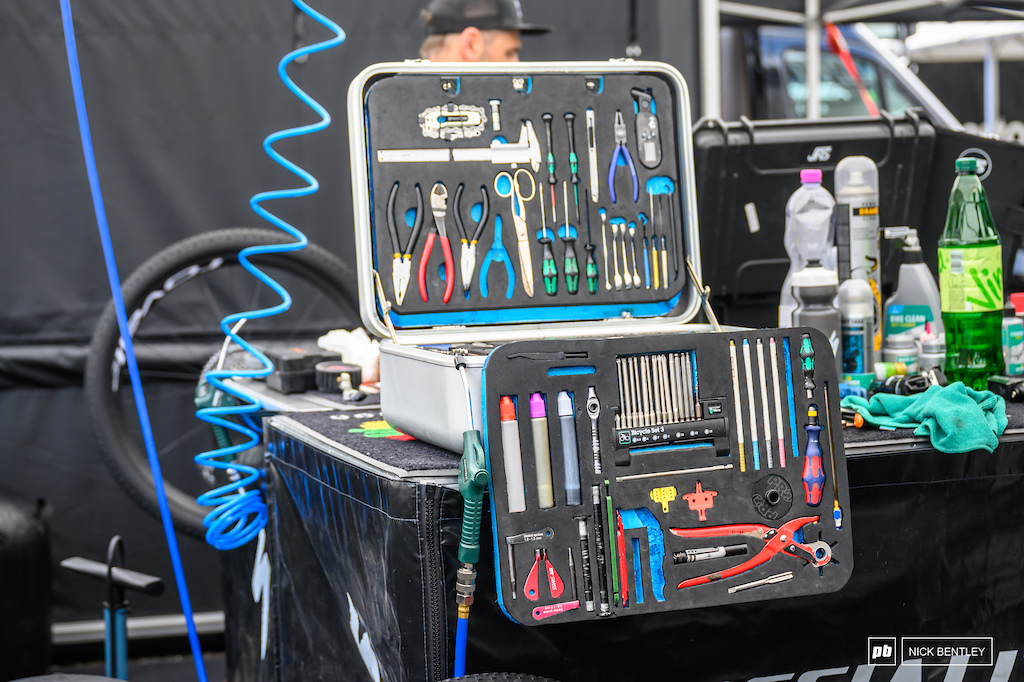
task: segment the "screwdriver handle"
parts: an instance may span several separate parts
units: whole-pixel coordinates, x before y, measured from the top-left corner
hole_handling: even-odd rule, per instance
[[[543,238],[539,241],[543,244],[543,252],[542,271],[545,288],[547,295],[555,295],[557,292],[557,270],[554,255],[551,246],[551,239]]]
[[[566,283],[566,287],[569,294],[576,294],[579,287],[579,271],[577,257],[575,250],[575,239],[568,238],[563,240],[565,244],[564,271]]]
[[[814,369],[814,358],[815,354],[809,333],[803,333],[799,353],[801,360],[801,365],[804,378],[804,387],[808,398],[813,397],[813,392],[816,386],[813,379]]]
[[[592,244],[589,244],[584,247],[587,252],[586,271],[588,290],[590,294],[596,294],[598,287],[598,270],[596,260],[594,253],[596,247]]]
[[[553,153],[552,123],[553,115],[549,113],[543,113],[542,118],[545,125],[546,137],[548,152],[546,157],[548,173],[548,183],[552,185],[556,184],[555,171],[555,157]]]
[[[805,458],[802,476],[806,502],[808,506],[818,506],[822,500],[823,485],[825,479],[822,466],[822,455],[819,440],[819,433],[822,427],[818,424],[816,404],[811,404],[808,409],[808,422],[804,427],[809,437],[805,451]]]
[[[648,290],[651,286],[651,277],[649,260],[648,243],[647,237],[643,237],[643,259],[645,271],[645,285]]]
[[[574,130],[574,126],[575,114],[571,112],[567,112],[563,115],[567,125],[569,148],[569,158],[571,177],[571,182],[575,185],[579,183],[578,170],[578,158],[575,151]]]

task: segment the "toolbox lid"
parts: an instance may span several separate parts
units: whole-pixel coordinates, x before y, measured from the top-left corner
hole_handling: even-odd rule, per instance
[[[669,64],[645,61],[490,63],[433,63],[419,60],[371,65],[349,85],[348,104],[352,192],[361,321],[371,334],[406,345],[543,338],[628,335],[673,331],[694,318],[702,301],[684,260],[688,258],[697,279],[701,278],[689,97],[683,76]],[[434,223],[430,207],[435,177],[453,173],[456,168],[463,174],[445,182],[450,210],[457,185],[466,184],[461,216],[467,232],[476,227],[482,203],[467,211],[482,190],[489,192],[490,220],[481,229],[472,284],[477,282],[501,215],[501,240],[514,268],[516,296],[505,306],[505,264],[491,263],[496,289],[485,304],[464,303],[457,283],[442,307],[436,289],[431,295],[431,310],[420,304],[418,265]],[[532,200],[527,200],[529,233],[553,237],[559,288],[563,287],[563,243],[575,234],[580,288],[573,298],[545,296],[538,240],[532,240],[534,291],[528,299],[517,261],[517,236],[513,226],[516,204],[496,177],[503,172],[525,179],[518,169],[532,170],[541,208],[553,189],[566,212],[574,194],[570,184],[568,202],[562,202],[561,181],[570,177],[566,143],[567,108],[575,115],[575,151],[578,161],[580,221],[542,216]],[[615,161],[619,198],[614,214],[623,234],[632,226],[637,253],[632,267],[642,283],[632,295],[605,291],[600,209],[613,208],[606,198],[594,205],[585,190],[591,178],[585,112],[597,110],[598,185],[607,197],[609,168]],[[661,215],[660,239],[665,240],[665,205],[653,197],[667,188],[671,224],[683,256],[677,260],[671,287],[655,296],[641,290],[651,274],[635,263],[647,261],[641,246],[648,220]],[[484,129],[462,139],[428,139],[424,118],[435,123],[464,104]],[[627,150],[635,161],[639,185],[643,200],[623,196],[631,172],[613,154],[613,121],[619,129],[619,111],[627,127]],[[518,140],[529,146],[534,162],[502,163],[494,155],[474,163],[457,164],[506,140],[513,150]],[[554,111],[558,184],[549,187],[541,153],[549,151],[540,112]],[[601,282],[597,295],[587,293],[584,203],[589,204],[592,240]],[[392,259],[398,264],[403,249],[400,241],[413,240],[403,305],[397,305]],[[666,140],[652,170],[648,167],[651,144],[638,148],[637,136],[652,117]],[[460,267],[460,241],[450,212],[446,222],[457,281]],[[420,233],[413,231],[415,188],[423,196]],[[500,129],[488,118],[494,110],[492,100],[500,100]],[[654,92],[654,105],[641,104],[636,92]],[[438,282],[446,278],[431,265],[426,276]],[[611,248],[624,270],[627,254]],[[416,151],[416,161],[395,158],[408,151]],[[433,248],[431,264],[440,259],[441,246]],[[385,218],[390,208],[397,235]],[[415,162],[434,154],[432,161]],[[624,236],[618,249],[627,249]]]

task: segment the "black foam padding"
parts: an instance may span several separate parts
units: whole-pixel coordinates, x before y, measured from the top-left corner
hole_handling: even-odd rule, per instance
[[[398,74],[371,83],[365,92],[365,113],[368,141],[373,262],[396,313],[405,314],[570,306],[617,306],[668,301],[684,290],[675,308],[683,311],[688,303],[685,265],[671,257],[673,246],[682,254],[687,227],[677,125],[680,97],[664,74],[646,72],[604,75],[600,92],[587,90],[587,76],[580,74],[532,74],[529,94],[514,90],[512,75],[460,75],[457,92],[441,90],[442,79],[436,74]],[[541,167],[535,174],[536,196],[526,203],[534,286],[532,299],[525,294],[509,197],[499,197],[493,185],[499,171],[516,172],[508,166],[482,162],[416,163],[378,162],[378,149],[486,148],[498,134],[511,143],[517,142],[524,119],[532,121],[541,148]],[[667,239],[669,269],[673,271],[668,288],[653,289],[644,285],[642,211],[651,220],[651,205],[645,182],[653,176],[668,176],[676,186],[672,198],[673,235]],[[609,220],[617,216],[636,223],[634,242],[641,287],[607,291],[604,283],[614,268],[611,254],[605,272],[599,207],[606,209]],[[422,301],[418,286],[418,267],[433,220],[430,210],[430,188],[440,180],[448,190],[447,231],[453,253],[455,285],[448,304],[441,303],[446,286],[439,276],[444,260],[439,239],[433,246],[426,278],[429,302]],[[449,103],[483,106],[488,121],[478,137],[449,141],[424,137],[416,116],[426,108]],[[580,220],[576,220],[573,187],[569,185],[569,224],[577,229],[575,248],[579,270],[579,293],[568,294],[564,273],[565,245],[552,232],[565,222],[561,181],[570,179],[569,144],[564,113],[574,112],[574,139],[578,163]],[[468,238],[477,224],[469,217],[472,204],[480,202],[481,185],[489,194],[490,215],[478,243],[469,299],[464,298],[460,270],[461,245],[453,214],[455,193],[459,183],[465,183],[461,209]],[[636,142],[634,103],[630,88],[650,89],[654,97],[661,135],[662,159],[659,166],[649,170],[640,163]],[[588,294],[586,275],[586,204],[590,201],[586,109],[595,109],[600,201],[591,207],[591,232],[599,274],[598,293]],[[412,255],[410,279],[402,305],[395,299],[391,275],[395,251],[403,249],[413,230],[405,221],[406,210],[416,208],[415,184],[423,193],[424,223]],[[615,178],[617,203],[611,204],[607,183],[608,168],[615,148],[613,125],[616,111],[621,111],[627,132],[627,147],[635,165],[639,184],[639,202],[633,203],[629,168],[619,165]],[[512,300],[507,299],[505,266],[495,261],[488,270],[488,298],[480,295],[479,274],[494,239],[494,215],[502,218],[502,240],[516,274]],[[538,239],[544,209],[558,274],[557,295],[546,295],[542,274],[543,248]],[[556,159],[556,225],[552,225],[550,188],[546,160],[548,149],[542,113],[552,113],[553,152]],[[394,211],[400,246],[393,246],[386,217],[390,193],[395,182],[401,183]],[[663,200],[658,235],[669,235],[669,201]],[[500,99],[500,132],[492,131],[490,99]],[[569,311],[556,319],[608,317],[583,310]],[[621,241],[617,253],[619,273],[623,272]],[[611,226],[606,230],[609,252],[612,246]],[[632,272],[633,250],[626,246]],[[396,327],[409,324],[395,318]]]
[[[825,336],[816,330],[797,328],[704,334],[668,334],[625,338],[524,341],[497,347],[484,367],[486,447],[491,478],[499,603],[514,620],[531,625],[597,619],[600,607],[588,613],[584,606],[538,621],[531,616],[534,607],[570,600],[568,552],[573,551],[579,600],[585,599],[577,516],[587,517],[591,558],[596,550],[592,486],[599,485],[610,608],[612,617],[835,592],[847,582],[854,566],[847,473],[839,414],[835,360]],[[616,466],[617,445],[614,419],[621,407],[615,358],[678,351],[694,353],[698,400],[720,399],[728,425],[728,442],[724,452],[714,446],[649,450],[629,448],[628,466]],[[801,517],[820,517],[820,522],[803,527],[804,541],[834,543],[833,556],[838,561],[819,569],[802,560],[780,553],[764,564],[729,579],[677,589],[679,582],[743,563],[764,548],[763,540],[732,535],[709,538],[683,538],[670,534],[669,528],[693,529],[732,524],[761,524],[775,528]],[[617,561],[616,533],[609,533],[604,480],[615,510],[647,508],[658,522],[664,535],[665,602],[657,602],[651,593],[650,542],[646,530],[625,530],[623,538],[631,606],[614,605],[611,562]],[[527,510],[510,514],[504,467],[499,406],[502,395],[516,398]],[[539,509],[529,404],[533,392],[545,393],[555,504],[551,509]],[[572,391],[583,505],[567,507],[560,426],[555,401],[560,390]],[[802,481],[809,404],[817,404],[825,485],[819,507],[807,506]],[[783,477],[795,493],[792,506],[780,519],[770,522],[757,512],[752,501],[755,484],[771,473]],[[522,589],[538,548],[545,549],[567,588],[559,598],[553,598],[542,579],[539,602],[526,599]],[[681,550],[742,543],[748,544],[748,554],[674,566],[670,555]],[[505,537],[546,527],[555,531],[552,539],[514,547],[517,597],[512,600]],[[776,338],[786,467],[779,466],[770,338]],[[590,386],[595,387],[600,404],[598,430],[603,474],[594,474],[591,421],[585,409]],[[803,333],[810,333],[815,352],[814,397],[806,398],[799,351]],[[586,359],[556,362],[507,358],[510,354],[553,350],[587,352]],[[645,603],[634,603],[632,538],[641,538]],[[791,384],[794,396],[798,459],[792,457],[792,435],[782,339],[789,338]],[[764,352],[771,440],[766,442],[756,346],[759,339]],[[703,473],[617,481],[615,477],[728,464],[734,468]],[[704,522],[683,496],[696,492],[698,480],[705,492],[716,492]],[[840,507],[846,511],[842,530],[836,530],[832,515],[834,491],[829,448],[834,443]],[[727,588],[793,570],[791,580],[728,594]],[[749,405],[742,341],[749,341],[755,405]],[[736,414],[729,341],[736,342],[740,413]],[[653,488],[676,487],[667,512],[651,495]],[[760,469],[754,467],[750,420],[752,409],[757,426]],[[830,392],[832,439],[825,429],[824,383]],[[741,471],[736,419],[743,419],[745,471]],[[595,601],[599,601],[597,588],[598,562],[591,561]],[[767,466],[766,447],[773,450],[773,468]]]
[[[354,450],[382,464],[409,472],[443,471],[451,474],[457,469],[460,455],[417,440],[390,427],[382,418],[378,405],[364,411],[313,412],[294,413],[287,415],[293,420],[309,428],[331,441]]]

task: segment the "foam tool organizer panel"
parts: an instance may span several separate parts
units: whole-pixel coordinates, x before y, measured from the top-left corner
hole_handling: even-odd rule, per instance
[[[663,316],[677,305],[688,281],[684,260],[689,178],[684,178],[680,149],[689,149],[688,130],[680,130],[680,110],[689,111],[679,84],[668,72],[575,73],[550,69],[551,72],[427,74],[406,69],[367,78],[356,91],[362,115],[370,222],[368,255],[391,304],[391,320],[398,329],[437,325],[597,319],[620,315],[624,309],[634,316]],[[357,204],[366,201],[360,186]]]
[[[496,347],[484,365],[485,437],[491,484],[496,577],[500,605],[511,619],[529,626],[825,593],[839,590],[852,575],[853,554],[848,491],[834,360],[828,340],[817,330],[798,328],[618,338],[515,342]]]

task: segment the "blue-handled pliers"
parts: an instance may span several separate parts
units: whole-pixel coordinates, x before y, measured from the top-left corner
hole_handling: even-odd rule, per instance
[[[507,284],[506,299],[512,299],[515,285],[515,276],[510,256],[502,241],[502,221],[500,215],[495,215],[494,224],[494,239],[490,248],[486,254],[479,273],[479,290],[483,298],[488,297],[487,276],[489,267],[493,261],[504,262],[507,275]]]
[[[620,155],[624,157],[625,163],[630,168],[633,186],[633,202],[637,204],[639,197],[639,184],[636,169],[627,147],[627,129],[621,111],[616,111],[614,123],[614,139],[616,145],[612,156],[607,178],[610,195],[613,204],[616,203],[615,182],[615,175]]]

